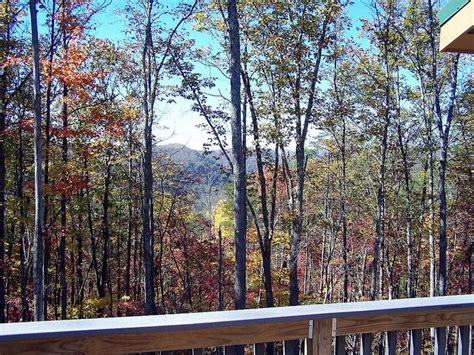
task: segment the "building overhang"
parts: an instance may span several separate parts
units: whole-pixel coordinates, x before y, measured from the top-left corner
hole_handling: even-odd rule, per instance
[[[451,0],[438,14],[438,19],[441,27],[440,30],[440,51],[443,52],[468,53],[474,53],[474,0]]]

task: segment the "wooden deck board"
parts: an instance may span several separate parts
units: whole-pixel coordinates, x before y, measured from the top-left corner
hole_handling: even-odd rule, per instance
[[[247,326],[316,320],[320,319],[370,317],[409,312],[428,312],[469,309],[474,309],[474,295],[455,296],[377,301],[365,302],[332,304],[254,309],[232,311],[163,315],[74,320],[16,323],[0,324],[0,343],[15,340],[27,340],[51,338],[96,336],[101,335],[153,333],[229,327]]]
[[[334,335],[415,329],[453,325],[468,325],[474,323],[474,295],[457,296],[336,304],[316,305],[217,312],[130,317],[20,323],[0,324],[0,353],[4,354],[21,352],[44,353],[126,353],[186,349],[261,343],[288,340],[309,338],[309,321],[319,324],[330,324],[336,318]]]

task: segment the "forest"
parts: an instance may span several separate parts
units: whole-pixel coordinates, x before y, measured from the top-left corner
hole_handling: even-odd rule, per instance
[[[474,80],[472,55],[439,53],[439,25],[436,15],[443,3],[435,0],[307,0],[283,1],[243,0],[137,1],[71,0],[1,0],[0,13],[0,323],[208,311],[473,293],[473,126]],[[188,105],[195,135],[207,139],[200,150],[167,142],[162,122],[173,106]],[[119,4],[114,14],[126,23],[118,41],[100,30],[105,11]]]

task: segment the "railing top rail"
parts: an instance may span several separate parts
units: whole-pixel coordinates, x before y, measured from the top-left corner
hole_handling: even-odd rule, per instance
[[[356,317],[361,317],[410,312],[429,312],[453,309],[474,309],[474,295],[453,296],[360,302],[329,304],[309,305],[290,307],[267,308],[232,311],[179,314],[90,319],[36,322],[0,324],[0,343],[23,340],[93,336],[169,332],[227,327],[241,327],[264,324],[304,321],[309,320]]]

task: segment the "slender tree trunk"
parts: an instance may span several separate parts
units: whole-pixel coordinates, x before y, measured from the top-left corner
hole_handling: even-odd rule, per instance
[[[95,281],[97,292],[99,295],[101,292],[101,278],[99,272],[98,262],[97,255],[97,245],[94,232],[94,230],[92,204],[90,193],[90,180],[88,168],[88,160],[86,155],[83,162],[83,168],[85,172],[87,185],[85,194],[87,207],[87,221],[90,243],[91,262],[93,267],[96,281]]]
[[[54,312],[54,319],[57,320],[59,319],[59,315],[58,310],[60,300],[59,299],[59,292],[58,288],[59,282],[59,247],[56,248],[56,253],[57,257],[53,265],[55,265],[54,282],[53,302]]]
[[[458,68],[459,54],[456,54],[453,58],[449,81],[450,85],[450,90],[445,121],[443,121],[443,115],[441,107],[441,96],[440,79],[438,76],[438,64],[439,56],[436,38],[438,31],[437,26],[434,19],[433,2],[430,0],[428,1],[429,35],[431,50],[431,75],[435,116],[435,120],[438,131],[440,144],[439,153],[439,192],[439,214],[440,218],[439,239],[439,273],[438,277],[439,285],[438,289],[440,297],[446,295],[447,282],[446,275],[447,228],[447,207],[446,184],[446,174],[450,132],[450,129],[453,117],[457,86]]]
[[[468,285],[467,289],[469,294],[472,294],[473,290],[473,262],[472,258],[474,253],[474,241],[470,240],[470,244],[468,240],[469,245],[468,249],[466,253],[466,262],[468,269]]]
[[[144,110],[145,118],[143,134],[143,158],[142,162],[143,170],[143,187],[144,191],[143,198],[143,239],[145,274],[145,315],[156,314],[154,276],[153,238],[152,234],[153,228],[153,182],[152,159],[152,141],[153,137],[152,133],[153,119],[154,92],[152,85],[152,72],[153,68],[152,61],[152,50],[153,46],[152,39],[152,30],[151,26],[154,1],[148,0],[146,4],[147,18],[146,16],[145,40],[142,59],[144,82]]]
[[[403,143],[403,134],[400,121],[397,125],[398,143],[402,158],[405,189],[405,202],[406,228],[407,257],[407,298],[415,297],[413,269],[413,252],[412,229],[411,200],[411,194],[410,173],[408,163],[408,144]]]
[[[128,210],[127,240],[126,253],[125,277],[125,286],[124,291],[125,295],[130,296],[130,289],[131,269],[131,263],[132,263],[131,259],[132,251],[133,229],[132,220],[133,222],[132,206],[131,201],[129,201]]]
[[[238,17],[237,0],[229,0],[227,5],[229,29],[230,61],[229,71],[231,76],[230,81],[231,101],[230,110],[232,134],[232,154],[234,186],[234,204],[233,208],[234,220],[235,267],[234,290],[234,295],[235,309],[244,309],[246,306],[246,233],[247,226],[246,195],[246,174],[245,153],[243,143],[243,132],[246,127],[242,127],[241,112],[241,93],[240,72],[241,68],[240,57],[240,34]],[[240,355],[244,353],[244,346],[235,346],[235,354]]]
[[[293,193],[294,188],[291,181],[292,179],[287,160],[285,164],[286,166],[287,181],[290,185],[289,189],[291,195],[289,203],[291,211],[294,213],[291,223],[290,240],[290,251],[288,267],[289,273],[289,306],[295,306],[299,304],[298,266],[298,260],[302,231],[303,205],[304,180],[305,168],[304,138],[301,135],[301,115],[297,114],[297,132],[300,132],[297,139],[296,154],[296,194]],[[299,353],[299,341],[285,341],[285,352],[295,355]],[[298,108],[296,111],[299,112]],[[299,98],[298,105],[299,107]]]
[[[20,279],[21,301],[21,321],[30,321],[30,315],[27,294],[28,272],[28,263],[26,259],[26,247],[25,236],[26,230],[25,223],[27,216],[26,217],[25,203],[23,194],[24,174],[24,167],[23,134],[22,124],[21,120],[18,129],[18,143],[19,141],[17,152],[17,169],[16,173],[17,177],[17,197],[19,201],[20,217],[20,225],[19,229],[20,235],[19,253],[20,257]]]
[[[38,37],[36,0],[29,0],[32,35],[33,63],[34,97],[34,109],[35,113],[34,128],[34,151],[35,181],[35,214],[34,243],[33,269],[34,291],[34,308],[35,312],[34,317],[35,321],[39,321],[44,320],[44,303],[43,254],[43,240],[42,236],[43,230],[43,199],[42,170],[41,163],[42,157],[41,152],[42,148],[41,127],[42,120],[41,115],[40,69],[39,60],[40,53]]]
[[[448,144],[447,139],[442,139],[442,144],[440,149],[439,172],[439,216],[440,220],[439,237],[439,287],[438,292],[439,296],[445,296],[447,287],[447,270],[446,266],[447,240],[447,205],[446,182],[447,156]]]
[[[440,141],[439,179],[439,214],[440,218],[439,241],[439,295],[442,296],[446,295],[447,285],[446,255],[447,249],[447,205],[446,178],[448,154],[450,134],[450,129],[454,113],[454,108],[456,95],[457,83],[458,69],[459,53],[454,57],[451,70],[450,87],[450,94],[446,116],[446,121],[443,125],[439,100],[439,95],[437,92],[435,99],[435,103],[437,114],[437,124]]]
[[[6,174],[5,157],[5,136],[7,103],[8,77],[9,70],[7,65],[0,73],[0,160],[0,323],[7,322],[6,301],[5,297],[6,295],[5,254],[5,214],[6,210],[5,201]],[[4,31],[1,35],[0,52],[0,58],[2,62],[7,59],[10,48],[10,35],[11,19],[9,15],[11,12],[11,5],[9,0],[4,1],[4,15],[2,16]]]
[[[429,249],[430,271],[430,296],[432,297],[436,296],[436,251],[434,232],[435,226],[434,193],[434,162],[433,149],[431,141],[431,123],[428,128],[429,130],[429,138],[428,142],[429,146],[429,188],[429,228],[428,232],[429,236]]]
[[[67,218],[67,199],[64,191],[61,196],[60,210],[61,220],[61,233],[59,249],[59,256],[60,260],[59,262],[61,297],[61,319],[66,319],[67,315],[67,290],[66,267],[66,240]],[[66,85],[63,86],[63,104],[62,113],[64,134],[66,134],[68,123],[68,109],[67,107],[68,89]],[[67,139],[65,135],[62,139],[62,159],[65,173],[67,165],[68,157]],[[67,178],[64,175],[63,178]]]
[[[262,259],[263,272],[264,278],[266,307],[274,307],[274,299],[272,286],[271,267],[271,255],[272,251],[271,238],[271,220],[267,202],[267,184],[264,169],[264,165],[260,143],[260,134],[256,110],[254,106],[253,96],[250,85],[250,80],[247,74],[246,67],[242,72],[242,76],[247,98],[249,102],[252,123],[253,137],[254,142],[260,192],[260,201],[263,224],[263,236],[260,238],[259,243]]]
[[[84,257],[83,242],[83,238],[82,231],[81,228],[77,234],[77,252],[78,256],[77,265],[78,290],[78,295],[77,302],[79,305],[79,318],[83,318],[83,312],[84,290],[84,282],[83,261]],[[83,216],[81,212],[78,217],[78,226],[83,226]],[[80,193],[83,195],[83,192]]]
[[[67,223],[67,198],[65,192],[62,192],[60,205],[61,225],[61,233],[59,249],[59,264],[61,297],[61,319],[67,319],[67,291],[66,258],[66,245]],[[63,82],[62,103],[62,125],[63,132],[62,145],[63,179],[67,179],[68,149],[67,131],[68,127],[68,100],[69,92],[67,84]],[[63,57],[67,57],[68,53],[68,42],[66,29],[63,25],[62,33]],[[62,21],[65,22],[68,10],[66,0],[62,0]]]
[[[223,289],[222,285],[223,283],[223,259],[222,238],[222,232],[220,227],[218,230],[218,290],[217,288],[218,310],[220,311],[224,310],[224,306]]]
[[[48,75],[50,79],[47,84],[46,95],[46,111],[45,134],[44,172],[44,184],[47,188],[49,184],[49,163],[51,134],[50,133],[52,94],[52,88],[53,84],[52,77],[52,70],[55,45],[55,32],[56,10],[56,0],[52,0],[52,12],[50,20],[51,24],[50,35],[49,60],[49,70]],[[44,231],[44,283],[45,287],[44,292],[44,319],[47,319],[48,296],[49,284],[49,276],[50,246],[50,238],[47,227],[48,223],[49,207],[49,198],[47,193],[44,199],[44,212],[43,225],[45,226]]]
[[[138,300],[141,296],[142,292],[141,284],[143,267],[142,262],[143,259],[142,256],[143,247],[142,242],[143,239],[138,237],[138,223],[135,226],[135,236],[134,259],[133,257],[134,263],[134,281],[135,279],[134,286],[134,300]]]
[[[389,9],[390,12],[389,17],[384,25],[385,35],[383,42],[383,57],[385,68],[385,93],[384,112],[382,134],[380,145],[380,160],[378,182],[376,206],[376,215],[375,222],[376,232],[373,250],[373,255],[370,296],[371,300],[375,300],[377,296],[377,278],[379,270],[379,264],[380,244],[382,244],[382,258],[384,251],[383,245],[384,243],[384,229],[385,207],[385,178],[386,162],[388,146],[388,132],[390,124],[390,116],[391,102],[390,98],[391,92],[390,88],[391,76],[389,65],[389,51],[388,44],[391,22],[391,13],[394,9]],[[381,269],[380,284],[381,282],[380,292],[383,293],[383,264]]]
[[[293,200],[292,212],[295,214],[292,219],[289,264],[289,306],[299,305],[298,266],[298,257],[303,229],[303,211],[306,162],[305,144],[310,120],[312,116],[317,82],[319,78],[319,72],[322,55],[323,44],[326,39],[326,33],[330,18],[328,14],[323,21],[321,31],[315,56],[315,61],[309,85],[307,104],[303,114],[301,106],[301,78],[299,74],[295,80],[293,96],[294,102],[294,108],[296,120],[295,125],[296,149],[296,193]],[[291,354],[298,350],[295,342],[289,342],[288,350]]]
[[[108,219],[109,201],[109,196],[111,173],[111,167],[109,159],[109,152],[107,152],[106,163],[106,172],[104,184],[104,191],[102,207],[103,208],[102,225],[103,252],[102,256],[101,281],[99,292],[99,297],[103,298],[106,294],[106,283],[108,283],[109,265],[109,251],[108,253],[109,245],[109,223]],[[111,286],[109,283],[109,290]]]
[[[125,295],[130,296],[130,288],[131,266],[132,239],[133,225],[132,226],[133,217],[133,197],[132,190],[133,186],[132,182],[133,166],[132,154],[133,144],[132,128],[132,124],[130,121],[129,126],[129,133],[128,142],[129,146],[128,173],[128,204],[127,239],[127,246],[126,251],[127,255],[126,259],[125,282]]]
[[[75,255],[72,248],[69,252],[70,268],[70,275],[71,273],[70,282],[70,301],[72,305],[76,305],[76,294],[77,296],[76,279],[77,277],[76,270]]]
[[[342,135],[340,145],[340,149],[342,165],[341,170],[342,177],[341,178],[341,207],[342,229],[342,251],[344,267],[343,286],[343,302],[348,302],[349,271],[347,247],[347,225],[348,221],[347,214],[347,186],[346,182],[347,178],[346,143],[346,118],[343,112],[343,104],[340,95],[338,79],[338,56],[336,55],[334,59],[334,76],[333,80],[338,109],[341,113],[339,114],[342,122]],[[335,25],[337,31],[337,24],[336,26]],[[335,50],[337,50],[336,46]]]
[[[347,196],[346,177],[347,173],[346,150],[346,121],[343,117],[342,147],[341,153],[342,157],[342,201],[341,205],[342,221],[342,243],[343,255],[344,269],[343,292],[343,302],[347,302],[349,299],[348,291],[349,279],[349,266],[348,261],[347,238],[348,221],[347,214]]]
[[[376,234],[374,243],[371,281],[370,300],[375,300],[377,293],[377,284],[378,268],[380,252],[379,248],[383,240],[384,226],[385,193],[385,165],[387,152],[388,134],[389,121],[387,112],[387,116],[385,119],[381,144],[381,162],[379,168],[379,178],[377,193],[377,204],[375,224],[376,226]]]
[[[295,215],[292,222],[291,249],[290,247],[289,270],[290,290],[289,303],[290,306],[299,305],[299,300],[298,269],[298,257],[302,232],[303,204],[303,200],[305,172],[305,162],[304,143],[298,142],[296,148],[296,164],[297,173],[296,171],[297,180],[295,206]]]
[[[5,112],[6,106],[2,101],[2,111],[0,114],[0,323],[6,323],[6,317],[5,286],[5,213],[5,177],[6,173],[5,164],[5,138],[4,134],[6,117]]]
[[[245,308],[246,302],[246,227],[247,223],[246,208],[246,175],[245,158],[243,153],[242,136],[241,107],[240,76],[240,35],[236,0],[229,0],[228,5],[229,37],[230,47],[230,65],[231,107],[232,143],[232,150],[234,177],[234,229],[235,251],[235,309],[241,309]]]
[[[5,177],[6,173],[5,160],[5,138],[6,116],[6,105],[7,107],[6,97],[7,85],[6,70],[0,75],[1,84],[0,92],[1,98],[0,127],[0,323],[6,323],[5,282],[5,208]]]
[[[116,300],[120,300],[121,296],[123,296],[122,269],[122,257],[118,257],[113,259],[116,261],[114,269],[109,266],[109,277],[108,275],[109,283],[109,293],[111,298],[113,295],[113,288],[114,286],[112,281],[114,273],[113,270],[118,271],[115,273],[116,279]],[[116,248],[115,255],[121,256],[123,252],[121,248],[123,243],[122,236],[119,234],[116,239],[116,243],[115,244]],[[115,218],[122,219],[118,212]],[[112,307],[110,307],[110,312],[112,315]]]
[[[153,179],[151,161],[152,148],[151,139],[151,127],[145,129],[145,151],[143,164],[144,168],[144,199],[143,208],[144,212],[143,217],[144,221],[143,232],[144,238],[143,242],[144,250],[145,278],[145,314],[156,314],[154,277],[153,257],[152,232],[151,224],[153,223],[152,208],[152,189]]]

